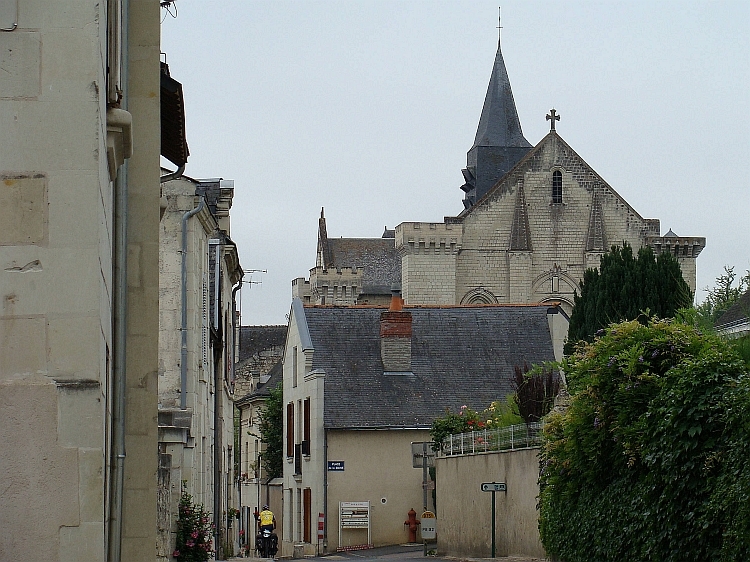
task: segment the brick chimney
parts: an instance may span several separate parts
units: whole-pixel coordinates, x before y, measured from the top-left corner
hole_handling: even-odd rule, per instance
[[[411,372],[411,352],[412,318],[411,313],[403,310],[403,301],[400,295],[400,289],[392,290],[392,297],[389,310],[381,314],[380,321],[381,356],[384,372]]]

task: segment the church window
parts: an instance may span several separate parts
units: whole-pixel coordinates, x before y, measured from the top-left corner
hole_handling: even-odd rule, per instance
[[[552,204],[560,204],[563,202],[562,191],[562,176],[561,171],[557,170],[553,172],[552,181]]]

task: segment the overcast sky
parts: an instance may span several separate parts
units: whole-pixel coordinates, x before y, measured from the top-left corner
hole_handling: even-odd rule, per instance
[[[268,270],[247,275],[242,297],[242,324],[284,324],[290,307],[292,278],[307,276],[315,263],[318,218],[324,206],[329,237],[374,237],[404,221],[439,221],[462,211],[462,173],[476,130],[498,43],[498,1],[328,1],[176,0],[169,13],[162,8],[162,50],[174,78],[183,84],[190,155],[185,174],[196,179],[219,177],[236,181],[230,233],[238,247],[243,270]],[[561,117],[556,129],[572,148],[645,218],[660,218],[662,235],[671,229],[680,236],[705,236],[708,243],[697,261],[698,289],[711,286],[726,264],[741,272],[750,268],[750,2],[614,2],[506,0],[502,2],[502,48],[525,138],[535,145],[550,130],[544,115],[554,106]]]

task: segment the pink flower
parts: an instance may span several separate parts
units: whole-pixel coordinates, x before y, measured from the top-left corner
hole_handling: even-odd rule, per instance
[[[180,556],[180,551],[178,550],[174,550],[172,554],[172,556],[176,558]]]
[[[195,542],[193,540],[189,540],[187,541],[186,542],[186,546],[191,547],[195,546]]]
[[[191,533],[191,537],[195,539],[198,538],[199,534],[200,533],[196,530]]]

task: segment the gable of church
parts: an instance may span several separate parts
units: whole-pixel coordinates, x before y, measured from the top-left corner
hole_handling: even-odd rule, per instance
[[[461,250],[456,261],[456,291],[458,301],[480,289],[492,294],[498,302],[538,302],[558,300],[572,307],[573,294],[586,268],[598,266],[599,257],[612,244],[627,242],[636,248],[644,245],[647,236],[659,236],[659,221],[642,217],[577,154],[556,132],[552,131],[482,198],[462,215],[463,229]]]

